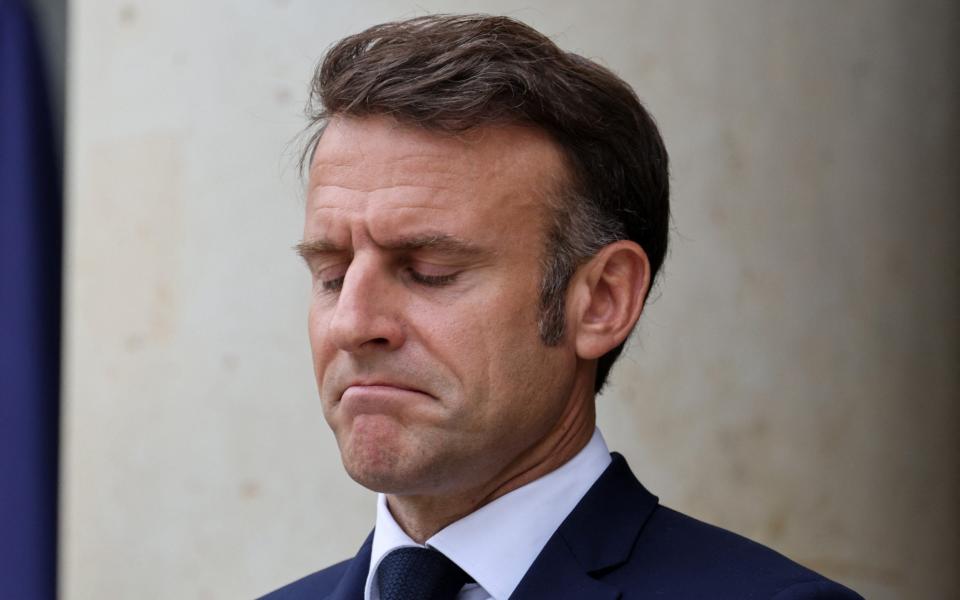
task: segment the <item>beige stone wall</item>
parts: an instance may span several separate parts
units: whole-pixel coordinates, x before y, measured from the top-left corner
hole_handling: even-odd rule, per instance
[[[249,598],[353,553],[372,524],[373,496],[345,477],[315,398],[305,332],[307,274],[289,248],[298,240],[302,206],[292,146],[312,64],[331,41],[375,22],[432,11],[484,10],[514,15],[552,35],[563,46],[604,62],[632,83],[658,119],[673,157],[674,205],[673,246],[662,281],[609,391],[600,400],[601,426],[611,446],[625,454],[640,477],[666,504],[758,539],[876,599],[950,597],[960,584],[960,374],[958,231],[960,225],[959,6],[949,1],[679,2],[380,2],[75,0],[71,8],[68,95],[68,279],[62,521],[62,597],[69,600],[116,598]]]

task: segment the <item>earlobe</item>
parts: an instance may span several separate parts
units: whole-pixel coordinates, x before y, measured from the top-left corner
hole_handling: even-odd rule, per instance
[[[629,336],[641,314],[650,282],[649,260],[643,249],[635,242],[624,240],[606,246],[581,269],[580,291],[581,295],[575,323],[576,349],[579,357],[590,360],[598,358],[617,346]]]

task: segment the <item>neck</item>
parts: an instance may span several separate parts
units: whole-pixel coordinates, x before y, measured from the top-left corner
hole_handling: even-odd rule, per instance
[[[595,427],[595,407],[591,396],[589,401],[570,404],[554,430],[518,456],[492,480],[476,488],[460,493],[441,495],[387,495],[387,504],[394,519],[413,540],[421,544],[448,525],[468,515],[494,500],[555,470],[570,460],[586,446],[593,434]]]

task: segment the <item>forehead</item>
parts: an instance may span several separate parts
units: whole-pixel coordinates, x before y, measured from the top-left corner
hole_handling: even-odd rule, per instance
[[[434,173],[456,171],[458,175],[477,177],[495,172],[499,174],[522,174],[528,172],[530,163],[543,164],[543,172],[555,170],[554,176],[562,174],[562,160],[558,147],[546,133],[532,127],[519,125],[492,125],[476,128],[460,133],[435,132],[424,128],[402,124],[386,116],[357,117],[341,117],[332,118],[316,146],[310,165],[310,180],[342,176],[370,175],[371,166],[389,170],[393,176],[402,176],[411,167],[435,165]]]
[[[449,233],[458,228],[496,228],[501,233],[526,230],[525,223],[531,219],[540,222],[549,197],[564,179],[564,162],[558,146],[544,133],[528,127],[514,126],[487,126],[454,136],[403,125],[384,117],[333,118],[318,144],[311,163],[307,195],[307,238],[338,228],[355,228],[360,221],[373,234],[382,229],[386,235],[398,229],[423,228],[431,224]]]

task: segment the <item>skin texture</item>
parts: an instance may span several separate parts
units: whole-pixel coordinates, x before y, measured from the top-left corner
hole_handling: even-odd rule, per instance
[[[560,149],[543,133],[521,126],[488,126],[454,137],[405,126],[384,117],[335,118],[331,121],[318,145],[310,168],[303,244],[299,247],[314,280],[308,329],[316,377],[325,417],[335,434],[347,473],[366,488],[386,493],[393,517],[413,539],[422,542],[448,524],[494,499],[553,470],[574,456],[590,440],[595,420],[592,386],[597,358],[625,338],[639,316],[648,283],[646,254],[633,242],[617,242],[579,269],[567,293],[567,334],[559,345],[547,347],[537,333],[539,286],[547,219],[546,190],[566,171]]]

